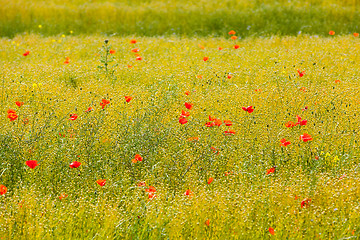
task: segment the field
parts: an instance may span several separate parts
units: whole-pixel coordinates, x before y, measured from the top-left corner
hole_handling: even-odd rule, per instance
[[[360,55],[358,2],[349,0],[339,3],[335,0],[291,1],[183,1],[50,1],[0,1],[0,123],[0,239],[360,239],[360,157],[359,140],[360,92],[359,85]]]

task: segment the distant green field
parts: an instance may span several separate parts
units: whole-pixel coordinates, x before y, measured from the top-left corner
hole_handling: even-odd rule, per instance
[[[71,33],[75,35],[82,34],[100,34],[124,36],[128,35],[147,36],[170,35],[187,36],[225,36],[226,32],[230,30],[238,31],[238,37],[282,35],[296,35],[300,33],[315,35],[327,35],[331,29],[338,34],[347,34],[360,31],[359,23],[360,19],[360,5],[358,0],[327,0],[300,1],[274,0],[262,1],[244,0],[240,1],[234,0],[215,1],[201,0],[136,1],[98,1],[58,1],[0,0],[0,37],[11,37],[25,32],[30,33],[36,33],[46,36]]]
[[[72,36],[66,34],[53,37],[29,35],[0,39],[0,123],[0,239],[352,239],[360,238],[360,198],[359,99],[360,41],[354,35],[321,37],[302,35],[295,37],[248,38],[244,40],[226,38],[134,37],[110,37],[108,47],[103,36]],[[44,31],[47,23],[41,22]]]

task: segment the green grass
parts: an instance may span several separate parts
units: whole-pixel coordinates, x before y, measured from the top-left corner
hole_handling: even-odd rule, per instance
[[[42,37],[38,35],[27,35],[0,39],[1,86],[0,95],[0,159],[0,183],[8,188],[8,192],[0,197],[0,238],[5,239],[267,239],[336,239],[359,236],[359,163],[360,151],[357,119],[359,115],[359,39],[351,35],[342,37],[322,38],[312,36],[257,38],[236,41],[226,38],[137,37],[137,44],[129,43],[134,37],[110,37],[109,42],[116,52],[110,65],[115,72],[106,74],[99,68],[104,38],[99,36],[72,36]],[[233,126],[205,127],[209,115],[222,120],[232,120]],[[306,126],[286,128],[284,123],[296,120],[296,114],[309,121]],[[178,120],[182,110],[190,112],[188,123],[181,125]],[[7,109],[15,109],[19,118],[12,122],[7,118]],[[156,197],[150,201],[146,190],[148,186],[156,187]],[[303,142],[298,139],[302,133],[308,133],[313,137],[313,141]],[[39,164],[34,170],[24,164],[29,160],[37,160]],[[68,167],[75,159],[83,164],[77,170]],[[135,60],[134,48],[140,48],[141,61]],[[255,109],[253,113],[247,113],[241,108],[252,105]],[[283,137],[292,143],[286,147],[279,146]],[[139,153],[144,160],[135,164],[131,161]],[[223,132],[231,128],[237,134],[226,137]],[[101,110],[101,99],[110,100],[110,104]],[[95,182],[99,179],[107,179],[105,186],[101,187]],[[301,201],[311,199],[308,207],[301,208]],[[187,111],[184,102],[194,103],[193,109]],[[277,171],[267,175],[266,170],[274,166]],[[69,114],[78,114],[78,118],[71,122]],[[297,69],[306,72],[302,78],[298,76]],[[15,105],[16,100],[25,103],[20,108]],[[275,229],[274,237],[267,231],[271,227]],[[183,195],[188,188],[192,192],[191,196]],[[124,96],[134,97],[128,104]],[[145,180],[147,187],[136,186]],[[211,147],[218,148],[219,154],[212,152]],[[193,137],[199,137],[197,142],[188,141]],[[211,184],[206,184],[210,177],[215,178]],[[26,57],[21,55],[27,50],[31,53]],[[84,113],[91,106],[95,111]],[[69,196],[60,200],[61,193]],[[63,64],[68,56],[70,64]]]
[[[323,0],[291,1],[280,0],[256,1],[247,0],[239,1],[234,0],[218,1],[181,1],[177,0],[165,1],[78,1],[50,1],[0,0],[0,37],[13,37],[24,32],[40,34],[44,36],[53,36],[59,34],[68,34],[71,30],[75,35],[84,34],[100,34],[124,36],[135,34],[139,36],[177,35],[182,36],[225,36],[228,31],[235,30],[239,37],[282,35],[296,35],[300,32],[307,34],[327,35],[331,29],[338,34],[347,34],[360,31],[359,26],[360,19],[359,14],[359,0],[338,1],[334,0],[328,1]]]

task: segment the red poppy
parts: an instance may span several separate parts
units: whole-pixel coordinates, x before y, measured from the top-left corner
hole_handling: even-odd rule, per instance
[[[359,37],[359,33],[353,33],[354,38],[355,37]]]
[[[276,168],[275,167],[271,167],[273,168],[267,169],[266,175],[268,175],[275,172]]]
[[[141,56],[137,56],[136,59],[137,60],[139,61],[143,59],[142,58]]]
[[[186,102],[185,103],[185,107],[190,110],[192,109],[194,104]]]
[[[133,39],[129,42],[132,44],[138,43],[137,42],[137,40]]]
[[[187,140],[190,142],[194,142],[199,140],[199,137],[192,137]]]
[[[255,89],[255,92],[261,92],[261,89]]]
[[[90,112],[94,110],[90,107],[84,112]]]
[[[135,48],[130,51],[135,53],[140,51],[139,48]]]
[[[185,91],[185,95],[189,95],[190,93],[190,91]]]
[[[330,32],[329,30],[329,35],[333,35],[331,36],[335,35],[335,32],[331,30]]]
[[[70,58],[68,57],[67,56],[64,62],[64,64],[69,64],[69,62]]]
[[[29,123],[29,119],[25,118],[24,120],[23,118],[23,122],[25,125]]]
[[[335,80],[335,83],[340,83],[342,81],[338,80]]]
[[[234,49],[237,49],[241,46],[238,45],[234,45]]]
[[[142,155],[136,154],[134,158],[133,160],[132,158],[132,162],[135,163],[138,161],[142,161],[144,159],[140,156]]]
[[[19,107],[20,107],[25,103],[17,101],[16,101],[15,104]]]
[[[67,197],[68,195],[64,193],[62,193],[59,197],[60,200]]]
[[[132,68],[134,66],[128,65],[127,64],[128,68]]]
[[[110,100],[102,99],[101,104],[100,102],[100,107],[101,105],[103,110],[107,104],[110,104]]]
[[[224,120],[225,125],[227,126],[231,126],[232,124],[233,123],[229,120]]]
[[[72,168],[77,168],[82,164],[79,162],[75,161],[73,162],[69,165],[71,169]]]
[[[12,109],[11,109],[7,110],[7,112],[8,114],[13,113],[14,113],[15,115],[16,111]]]
[[[146,182],[144,181],[142,181],[138,183],[137,186],[141,187],[145,187],[146,186]]]
[[[220,47],[219,46],[218,50],[222,50],[224,48]]]
[[[3,185],[0,185],[0,195],[2,195],[6,194],[7,191],[7,187]]]
[[[250,106],[246,107],[242,107],[243,110],[249,112],[247,113],[252,113],[254,111],[253,106]]]
[[[155,193],[156,193],[156,191],[155,187],[151,186],[149,186],[149,188],[145,190],[145,191],[149,193],[149,198],[153,198]]]
[[[230,79],[233,77],[230,75],[228,75],[227,78]]]
[[[213,120],[217,119],[209,115],[209,120],[211,121],[215,121]]]
[[[207,182],[207,184],[211,184],[212,183],[214,179],[211,177],[210,177]]]
[[[289,128],[291,128],[297,125],[293,122],[291,121],[290,121],[286,123],[285,122],[285,126]]]
[[[215,125],[215,123],[213,122],[209,122],[205,123],[205,126],[210,127],[216,126]]]
[[[70,116],[69,120],[72,120],[73,121],[77,119],[78,117],[78,115],[76,114],[70,114]]]
[[[151,200],[156,197],[156,194],[151,192],[151,193],[148,194],[148,198]]]
[[[273,228],[271,226],[268,230],[271,235],[274,235],[275,233]]]
[[[305,126],[307,124],[307,120],[303,119],[299,116],[297,114],[297,121],[296,125]]]
[[[281,138],[280,143],[281,141],[280,146],[285,146],[285,147],[291,144],[290,141],[286,141],[286,139],[282,139]]]
[[[208,226],[210,225],[210,219],[208,219],[205,221],[205,225]]]
[[[237,36],[232,36],[231,38],[232,40],[236,40],[237,38]]]
[[[189,196],[192,195],[192,191],[190,191],[189,189],[185,191],[187,192],[184,193],[185,196]]]
[[[314,139],[309,135],[310,134],[305,133],[304,134],[300,136],[300,140],[302,140],[304,142],[310,141]]]
[[[190,116],[190,113],[183,110],[182,109],[182,113],[180,117],[186,117]]]
[[[214,124],[217,126],[221,126],[222,125],[222,121],[219,119],[215,119]]]
[[[38,167],[37,161],[35,160],[30,160],[25,162],[27,166],[31,168],[32,169],[34,169],[37,165]]]
[[[100,179],[95,182],[101,186],[104,186],[106,182],[106,179]]]
[[[8,110],[8,116],[6,117],[10,119],[10,121],[13,121],[17,119],[18,118],[18,114],[17,116],[15,112],[9,112]]]
[[[184,117],[180,117],[179,119],[179,123],[182,124],[182,125],[187,123],[189,121]]]
[[[128,104],[132,99],[132,97],[130,96],[125,96],[125,100]]]
[[[227,130],[229,131],[224,131],[224,133],[226,136],[230,135],[234,135],[237,133],[233,130]]]
[[[205,49],[205,47],[203,45],[199,44],[198,45],[201,49]]]
[[[301,208],[308,207],[310,202],[311,202],[311,199],[307,198],[305,198],[301,203]]]
[[[110,54],[115,54],[116,51],[112,49],[110,50],[109,51]]]
[[[214,147],[209,148],[214,152],[214,153],[219,154],[219,150]]]
[[[233,35],[237,33],[233,30],[232,30],[231,31],[230,30],[228,34],[230,35]]]
[[[209,59],[209,57],[203,57],[203,61],[208,61]]]
[[[303,71],[297,70],[297,71],[299,75],[299,77],[303,77],[305,73],[305,71]]]
[[[25,51],[27,52],[23,53],[23,56],[28,56],[30,53],[30,51]]]
[[[202,75],[197,75],[198,80],[199,79],[202,79],[203,78]]]

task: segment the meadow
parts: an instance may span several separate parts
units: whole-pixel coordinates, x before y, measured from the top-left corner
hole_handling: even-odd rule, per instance
[[[353,35],[319,37],[310,36],[233,39],[226,31],[226,37],[109,37],[107,43],[102,35],[84,36],[59,35],[48,37],[32,34],[0,39],[1,82],[0,105],[1,120],[0,139],[0,239],[343,239],[358,238],[360,234],[359,128],[357,119],[359,115],[359,38]]]

